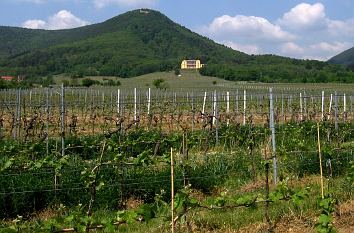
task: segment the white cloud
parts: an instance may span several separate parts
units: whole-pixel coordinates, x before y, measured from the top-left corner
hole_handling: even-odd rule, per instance
[[[310,4],[302,3],[295,6],[287,12],[281,15],[279,19],[272,22],[263,17],[238,15],[234,16],[225,15],[217,17],[209,24],[198,31],[207,36],[236,50],[245,52],[249,54],[275,54],[304,59],[310,59],[326,60],[354,45],[354,18],[350,18],[345,20],[336,20],[329,18],[326,14],[325,6],[321,3]]]
[[[351,38],[354,38],[354,18],[343,21],[335,20],[328,20],[328,33],[332,36],[343,36]]]
[[[89,24],[89,22],[83,20],[75,16],[70,12],[66,10],[61,10],[63,11],[60,11],[56,14],[50,17],[48,21],[48,29],[65,29],[79,27]]]
[[[293,8],[288,12],[284,14],[282,18],[278,21],[280,25],[289,28],[293,30],[313,29],[317,29],[326,28],[327,22],[324,5],[320,3],[316,3],[312,5],[305,3],[301,3]]]
[[[259,54],[261,53],[261,49],[256,45],[254,44],[241,44],[230,41],[226,41],[221,43],[223,44],[230,47],[235,50],[243,52],[249,54]]]
[[[18,2],[31,3],[38,4],[53,3],[53,4],[55,3],[66,2],[70,2],[70,3],[82,1],[83,0],[11,0],[14,1]]]
[[[281,27],[271,23],[266,19],[261,17],[251,16],[238,15],[233,17],[228,15],[224,15],[214,19],[211,24],[203,29],[204,32],[211,35],[215,37],[219,37],[232,36],[246,38],[249,40],[254,41],[264,40],[271,41],[287,41],[295,39],[294,35],[281,29]]]
[[[38,4],[41,4],[46,2],[48,0],[19,0],[17,1],[26,2]]]
[[[325,7],[323,4],[319,3],[313,4],[301,3],[293,8],[288,12],[284,14],[282,18],[277,21],[278,25],[292,31],[299,33],[305,33],[308,37],[312,36],[321,37],[331,37],[332,40],[341,37],[354,38],[354,18],[348,19],[343,21],[339,20],[335,20],[331,19],[326,16]]]
[[[295,57],[305,59],[312,59],[325,61],[337,54],[338,54],[343,51],[350,48],[353,44],[346,42],[319,42],[314,44],[306,45],[301,46],[297,44],[292,42],[288,42],[281,45],[280,46],[280,54],[286,56]]]
[[[79,18],[74,15],[69,11],[65,10],[62,10],[60,11],[54,15],[49,17],[48,21],[38,20],[39,19],[32,20],[28,20],[23,23],[22,26],[26,28],[39,29],[57,30],[58,29],[67,29],[79,27],[84,26],[89,24],[90,23]]]
[[[305,49],[293,42],[289,42],[282,44],[280,47],[281,51],[283,54],[292,55],[301,55],[305,50]]]
[[[93,0],[93,2],[96,8],[103,8],[109,5],[116,5],[124,7],[150,7],[155,5],[155,3],[159,0]]]
[[[336,42],[331,43],[327,42],[322,42],[318,43],[310,45],[310,49],[314,51],[325,52],[331,53],[332,54],[336,54],[350,48],[351,46],[351,44],[350,43]]]
[[[26,28],[35,29],[44,29],[46,26],[46,22],[42,20],[29,20],[25,21],[22,25],[22,27]]]
[[[58,2],[73,1],[78,1],[76,0],[12,0],[14,1],[28,3],[38,4],[53,3]]]

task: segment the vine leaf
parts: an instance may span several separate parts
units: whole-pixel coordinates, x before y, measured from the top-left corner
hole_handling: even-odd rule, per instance
[[[136,219],[137,219],[138,215],[135,211],[129,210],[131,211],[127,211],[123,210],[124,211],[118,211],[117,214],[117,221],[120,222],[127,222],[125,223],[130,224],[135,223]]]
[[[239,206],[244,206],[249,207],[254,205],[257,197],[256,197],[252,195],[246,195],[242,197],[240,197],[236,200],[236,204]]]
[[[296,205],[301,205],[303,202],[305,198],[309,196],[309,192],[310,188],[308,187],[307,187],[303,190],[301,190],[292,195],[291,198],[292,202]]]
[[[15,159],[13,158],[11,158],[7,160],[4,164],[1,169],[1,172],[6,170],[7,169],[11,167],[14,162]]]
[[[225,205],[226,201],[224,197],[220,197],[216,198],[216,199],[214,203],[217,207],[223,207]]]

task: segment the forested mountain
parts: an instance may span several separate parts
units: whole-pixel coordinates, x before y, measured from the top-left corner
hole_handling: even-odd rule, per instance
[[[249,80],[271,82],[277,81],[286,82],[322,82],[333,81],[354,82],[354,77],[353,73],[340,66],[317,61],[308,61],[293,59],[271,55],[255,56],[246,54],[218,44],[207,38],[199,35],[180,25],[175,23],[159,12],[145,9],[131,11],[108,20],[104,22],[73,29],[48,31],[8,27],[0,27],[0,75],[12,75],[21,74],[29,77],[65,73],[76,75],[99,75],[129,77],[159,71],[169,71],[179,66],[182,58],[201,59],[206,65],[200,72],[205,75],[215,76],[230,80]]]
[[[347,50],[331,58],[328,62],[335,64],[340,64],[345,65],[354,70],[354,47],[352,48]]]
[[[36,75],[45,75],[49,73],[79,72],[88,75],[113,75],[125,77],[129,77],[156,71],[171,70],[185,58],[198,58],[206,62],[218,61],[235,63],[247,58],[246,54],[229,49],[197,34],[175,23],[160,13],[152,10],[146,11],[135,10],[121,15],[101,23],[74,29],[53,31],[24,29],[20,28],[1,27],[0,40],[7,42],[0,45],[1,65],[6,71]]]

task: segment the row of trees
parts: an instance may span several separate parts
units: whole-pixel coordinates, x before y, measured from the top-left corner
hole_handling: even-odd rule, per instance
[[[331,65],[327,64],[320,68],[314,67],[309,64],[304,65],[298,64],[297,65],[284,63],[280,65],[269,64],[265,65],[254,64],[249,64],[244,65],[226,64],[209,64],[203,67],[200,71],[201,75],[218,77],[224,79],[234,81],[248,81],[265,82],[269,83],[274,82],[290,82],[305,83],[309,82],[314,83],[339,82],[348,83],[354,83],[354,72],[339,65]]]
[[[36,86],[40,86],[47,87],[55,84],[54,80],[52,76],[47,76],[45,77],[35,77],[27,78],[22,81],[19,81],[18,83],[17,79],[14,79],[10,81],[6,81],[2,79],[0,79],[0,89],[22,88],[30,88]]]
[[[53,76],[48,76],[44,77],[36,77],[28,78],[24,80],[19,82],[16,80],[6,81],[2,79],[0,79],[0,89],[22,88],[29,88],[37,86],[46,87],[48,87],[56,84],[53,78]],[[121,84],[119,80],[107,79],[104,78],[102,81],[96,80],[89,78],[84,78],[80,79],[76,78],[72,78],[69,80],[63,80],[64,87],[65,86],[80,86],[89,87],[93,85],[112,86],[120,86]]]
[[[76,78],[72,78],[71,80],[64,80],[63,82],[64,86],[80,86],[89,87],[94,85],[111,86],[120,86],[121,84],[121,82],[119,80],[107,79],[104,78],[102,81],[96,80],[89,78],[84,78],[81,80],[80,80]]]

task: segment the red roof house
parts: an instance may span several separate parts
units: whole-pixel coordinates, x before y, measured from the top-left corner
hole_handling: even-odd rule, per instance
[[[6,81],[10,81],[14,79],[14,77],[12,76],[1,76],[1,80],[2,79]]]

